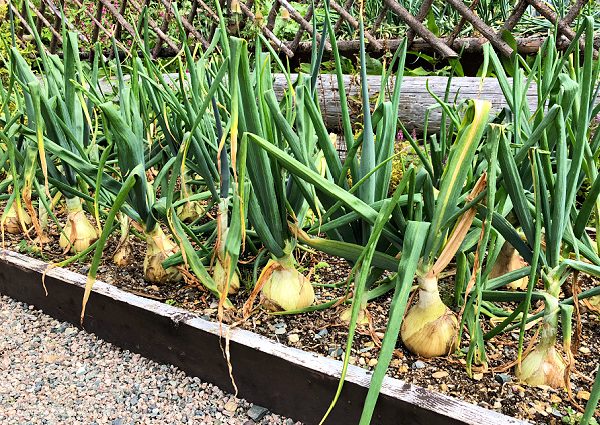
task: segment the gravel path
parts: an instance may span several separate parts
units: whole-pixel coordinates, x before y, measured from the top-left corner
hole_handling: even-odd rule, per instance
[[[217,387],[188,376],[174,366],[159,364],[134,353],[122,350],[66,323],[61,323],[25,304],[0,295],[0,424],[84,424],[88,425],[165,424],[231,425],[276,424],[294,425],[300,423],[270,413],[260,407],[226,393]]]

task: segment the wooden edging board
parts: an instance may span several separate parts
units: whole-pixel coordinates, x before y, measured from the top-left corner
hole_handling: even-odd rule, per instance
[[[83,328],[109,342],[157,361],[174,365],[191,375],[216,385],[229,392],[233,391],[227,364],[221,349],[225,335],[229,334],[232,371],[240,396],[272,411],[309,424],[318,424],[336,391],[342,366],[340,361],[286,346],[246,330],[219,325],[188,311],[129,293],[101,281],[96,281],[88,303]],[[82,298],[86,276],[62,268],[52,268],[45,276],[46,295],[41,279],[48,263],[6,250],[0,250],[0,293],[19,301],[33,305],[52,317],[79,326]],[[392,378],[385,379],[372,423],[379,425],[413,425],[473,424],[496,425],[522,424],[525,422]],[[347,425],[357,424],[371,376],[367,370],[354,366],[350,366],[340,399],[326,424]]]

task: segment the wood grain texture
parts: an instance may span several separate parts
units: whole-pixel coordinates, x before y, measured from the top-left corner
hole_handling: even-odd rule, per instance
[[[95,285],[88,305],[84,328],[106,340],[160,362],[173,364],[190,374],[217,385],[228,391],[233,391],[226,364],[219,346],[229,337],[234,378],[239,389],[239,396],[269,408],[273,411],[311,424],[318,423],[333,396],[342,366],[341,362],[280,344],[264,337],[245,330],[223,326],[204,320],[194,313],[131,294],[98,280]],[[378,425],[397,424],[470,424],[499,425],[524,424],[524,422],[482,408],[396,379],[385,378],[373,422]],[[44,280],[49,294],[44,293],[41,278],[47,267],[46,263],[10,251],[0,250],[0,293],[33,305],[58,319],[78,324],[83,290],[86,280],[85,276],[60,268],[51,269]],[[370,379],[370,372],[355,366],[350,366],[342,395],[327,424],[357,424]]]

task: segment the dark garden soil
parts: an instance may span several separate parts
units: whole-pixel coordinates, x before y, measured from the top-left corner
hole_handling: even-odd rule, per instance
[[[576,423],[576,411],[585,405],[599,361],[600,334],[600,316],[581,305],[581,334],[575,356],[576,362],[571,374],[571,399],[566,390],[555,390],[548,388],[533,388],[518,383],[511,363],[516,357],[518,330],[496,336],[486,343],[489,368],[474,367],[471,376],[467,374],[465,360],[469,337],[465,329],[460,350],[447,358],[423,359],[409,353],[399,342],[388,375],[518,418],[525,419],[537,424]],[[237,325],[287,345],[342,360],[348,331],[347,325],[339,320],[340,311],[348,307],[343,305],[319,311],[293,316],[271,315],[258,306],[251,318]],[[98,274],[98,279],[138,295],[185,308],[198,313],[208,320],[217,320],[217,301],[192,278],[178,283],[159,286],[145,282],[142,273],[145,244],[131,236],[134,247],[134,262],[125,268],[119,268],[112,263],[111,258],[117,243],[116,237],[110,240],[105,250],[106,254]],[[369,304],[368,309],[372,325],[360,327],[354,341],[350,362],[366,369],[373,369],[379,353],[379,344],[384,334],[391,297],[390,293]],[[311,276],[312,284],[331,284],[345,281],[351,269],[345,261],[322,254],[297,250],[297,257],[304,273]],[[52,223],[50,227],[51,242],[44,245],[42,255],[35,243],[23,241],[21,236],[5,234],[5,248],[40,258],[51,263],[67,259],[58,244],[58,232]],[[316,305],[345,295],[345,287],[336,288],[315,286]],[[71,263],[67,268],[86,275],[89,269],[88,257],[87,261]],[[231,300],[239,311],[248,297],[249,292],[246,288]],[[442,281],[442,292],[452,294],[452,278],[449,276]],[[583,275],[579,280],[583,290],[598,284]],[[241,265],[243,280],[252,277],[252,267]],[[231,314],[224,320],[229,323],[240,321],[239,315]],[[533,326],[527,333],[526,347],[537,327]],[[483,316],[484,326],[490,327],[489,319]]]

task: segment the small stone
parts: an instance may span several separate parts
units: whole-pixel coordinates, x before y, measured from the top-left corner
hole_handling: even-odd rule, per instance
[[[319,339],[323,338],[328,335],[328,331],[327,328],[325,328],[321,330],[315,335],[315,338]]]
[[[238,406],[236,402],[233,400],[229,400],[225,405],[225,410],[229,411],[230,412],[234,412],[236,411]]]
[[[420,360],[418,360],[414,362],[411,367],[413,368],[411,369],[422,369],[426,367],[426,364],[422,361]]]
[[[368,366],[373,367],[377,365],[378,361],[376,358],[373,358],[369,360],[368,365]]]
[[[254,421],[256,422],[260,421],[263,417],[267,415],[268,411],[268,409],[258,405],[253,405],[248,411],[247,413],[250,418]]]
[[[299,335],[294,333],[295,334],[289,334],[288,337],[288,341],[291,343],[295,343],[299,342],[300,338]]]
[[[500,402],[498,401],[496,401],[493,405],[492,407],[495,409],[501,409],[502,406]]]
[[[512,381],[512,379],[510,375],[504,373],[500,373],[495,375],[494,378],[499,384],[504,384]]]
[[[76,376],[81,376],[85,374],[86,373],[86,369],[85,365],[82,365],[76,372]]]
[[[440,386],[440,390],[443,392],[447,392],[448,390],[448,386],[444,383],[443,382]]]
[[[363,366],[366,365],[366,361],[365,361],[364,357],[360,357],[359,360],[359,364]]]
[[[432,374],[432,376],[433,378],[438,379],[444,378],[448,376],[449,374],[448,372],[444,371],[439,371]]]
[[[474,373],[472,377],[474,380],[479,381],[483,378],[483,373],[479,372],[480,373]]]
[[[583,390],[579,390],[576,396],[576,398],[583,400],[589,400],[590,396],[590,392],[587,391],[582,389]]]
[[[555,394],[551,394],[550,397],[550,402],[556,404],[561,403],[562,401],[562,399],[558,396]]]
[[[590,349],[589,348],[585,346],[581,346],[580,348],[579,346],[579,352],[583,353],[584,354],[588,354],[590,353]]]

